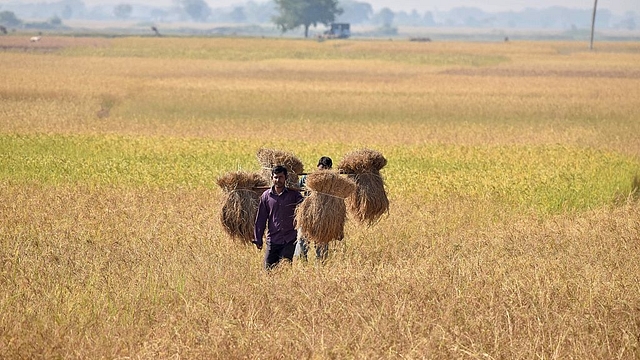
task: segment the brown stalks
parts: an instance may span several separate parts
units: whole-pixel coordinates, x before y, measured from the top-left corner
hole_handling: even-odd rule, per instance
[[[349,196],[354,192],[356,185],[352,180],[342,177],[338,173],[331,171],[318,171],[308,175],[306,185],[311,192],[309,196],[298,206],[296,213],[296,220],[297,224],[301,229],[304,236],[309,240],[315,243],[327,243],[333,240],[341,240],[344,236],[344,227],[346,220],[346,207],[344,199]]]
[[[256,189],[267,186],[267,182],[258,173],[250,173],[239,171],[225,174],[217,180],[218,185],[228,194],[222,208],[220,218],[224,229],[231,237],[245,241],[250,243],[254,236],[254,223],[259,202],[260,190]]]
[[[386,165],[387,161],[382,154],[374,150],[364,149],[347,154],[340,163],[338,167],[340,172],[350,174],[347,176],[357,184],[356,191],[349,196],[346,201],[350,212],[358,222],[364,223],[373,224],[385,213],[389,211],[389,203],[380,170]]]
[[[262,148],[257,151],[257,158],[262,168],[261,173],[265,179],[270,179],[272,174],[271,172],[273,167],[280,165],[286,167],[288,172],[287,177],[287,186],[292,188],[299,189],[298,180],[298,175],[304,172],[304,164],[293,154],[285,151]]]

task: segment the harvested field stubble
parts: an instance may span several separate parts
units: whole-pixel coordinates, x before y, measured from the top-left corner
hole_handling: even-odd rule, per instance
[[[346,243],[336,242],[334,257],[320,270],[301,266],[283,267],[266,276],[260,271],[262,258],[255,250],[232,243],[209,212],[223,198],[212,191],[142,191],[69,187],[45,188],[2,185],[0,193],[0,225],[2,229],[3,287],[2,308],[13,310],[0,320],[0,354],[5,358],[64,355],[68,357],[118,356],[170,357],[178,353],[191,357],[229,355],[234,357],[277,356],[281,353],[266,345],[269,339],[287,347],[293,356],[312,352],[320,357],[385,354],[392,343],[399,353],[417,357],[425,353],[445,358],[470,352],[500,354],[510,358],[526,358],[525,354],[555,354],[585,358],[607,358],[613,348],[633,354],[639,343],[634,336],[611,336],[611,325],[633,335],[640,330],[637,321],[640,263],[640,206],[637,202],[576,215],[560,215],[545,219],[509,213],[497,207],[461,199],[422,205],[421,211],[404,206],[390,214],[390,220],[359,232],[348,225]],[[349,344],[340,350],[321,347],[317,340],[325,330],[325,341]],[[296,325],[272,324],[273,316],[295,317]],[[52,328],[82,336],[53,337],[45,330]],[[550,336],[570,332],[574,337],[548,340]],[[505,220],[494,224],[496,216]]]

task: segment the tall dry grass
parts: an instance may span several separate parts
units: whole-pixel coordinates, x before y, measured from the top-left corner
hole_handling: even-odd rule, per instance
[[[635,43],[597,44],[595,52],[588,52],[584,43],[530,43],[488,44],[355,41],[318,42],[272,39],[89,39],[45,38],[47,50],[2,47],[0,96],[0,358],[550,358],[637,359],[640,355],[640,212],[637,178],[639,170],[640,54]],[[230,239],[218,221],[224,196],[215,179],[228,171],[260,169],[254,155],[260,147],[288,150],[298,155],[309,169],[322,154],[338,160],[353,149],[368,147],[381,151],[389,161],[383,172],[391,211],[370,227],[347,221],[344,241],[331,243],[331,257],[325,265],[297,262],[265,274],[260,251]],[[108,106],[109,116],[96,116]],[[0,44],[17,39],[1,37]]]
[[[409,205],[398,202],[389,217],[373,228],[347,228],[347,240],[332,245],[333,256],[325,266],[295,264],[267,275],[261,269],[261,256],[253,247],[241,246],[226,236],[217,221],[221,194],[211,191],[155,191],[66,187],[4,186],[1,193],[2,245],[2,356],[6,358],[27,357],[217,357],[315,357],[385,357],[602,358],[634,358],[638,353],[638,294],[640,213],[637,202],[576,215],[561,215],[542,220],[534,216],[506,213],[497,208],[464,199],[452,199],[443,203]]]

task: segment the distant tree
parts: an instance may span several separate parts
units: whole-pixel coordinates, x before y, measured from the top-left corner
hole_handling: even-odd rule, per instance
[[[62,19],[56,15],[49,19],[48,23],[54,26],[61,26],[62,24]]]
[[[393,11],[386,7],[375,14],[372,20],[373,24],[381,25],[376,29],[376,33],[383,36],[390,36],[397,35],[398,29],[392,26],[396,15]]]
[[[369,3],[347,0],[340,2],[343,12],[338,18],[337,21],[342,22],[347,22],[356,24],[368,22],[373,14],[373,8]]]
[[[422,21],[422,17],[421,16],[417,11],[418,10],[413,9],[409,15],[410,20],[412,25],[420,25]]]
[[[395,15],[395,13],[387,7],[386,7],[382,9],[374,16],[374,21],[379,24],[382,24],[383,27],[390,27],[393,22]]]
[[[116,17],[121,19],[125,19],[129,18],[131,14],[133,9],[131,5],[122,3],[115,6],[113,12]]]
[[[418,11],[414,9],[409,13],[402,11],[395,13],[395,17],[396,23],[405,25],[414,26],[419,26],[423,24],[423,20],[421,15],[417,12]]]
[[[423,21],[424,25],[429,26],[435,26],[436,24],[435,20],[434,19],[433,13],[429,11],[427,11],[424,16],[423,19]]]
[[[22,20],[18,19],[13,11],[3,11],[1,12],[0,13],[0,24],[10,27],[16,27],[21,25],[22,24]]]
[[[177,0],[179,5],[186,14],[196,21],[200,21],[204,22],[211,16],[212,11],[208,4],[203,0]]]
[[[64,19],[78,18],[83,17],[86,11],[86,7],[85,3],[81,0],[61,0],[55,3],[51,3],[54,13],[60,14],[61,18]]]
[[[234,8],[229,15],[229,17],[233,22],[238,23],[242,23],[246,21],[246,16],[243,7],[234,7]]]
[[[309,28],[312,24],[315,28],[319,22],[327,26],[335,20],[336,15],[340,15],[343,10],[339,8],[337,0],[274,0],[278,14],[273,18],[273,22],[284,32],[303,26],[306,39],[308,35]]]

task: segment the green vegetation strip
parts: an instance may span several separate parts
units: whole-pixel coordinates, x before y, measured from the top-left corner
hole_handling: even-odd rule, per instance
[[[166,187],[179,186],[194,187],[208,187],[215,186],[216,176],[226,171],[251,168],[256,154],[243,152],[248,145],[237,142],[213,141],[188,139],[150,138],[129,138],[113,136],[22,136],[6,135],[0,137],[0,179],[16,181],[34,182],[51,185],[75,183],[102,185]]]
[[[454,196],[492,200],[511,207],[528,209],[544,213],[584,210],[611,203],[630,194],[633,177],[640,173],[640,165],[637,160],[624,155],[600,150],[566,147],[558,145],[520,146],[505,146],[405,145],[380,149],[388,159],[388,165],[382,170],[391,198],[399,202],[405,198],[420,199],[426,202],[439,201]],[[88,184],[102,186],[215,188],[217,177],[229,171],[239,170],[254,171],[259,170],[255,155],[258,146],[247,141],[198,139],[105,136],[92,136],[0,135],[0,181],[49,185]],[[296,144],[302,154],[307,154],[317,147],[313,144]]]
[[[586,148],[574,148],[557,145],[539,145],[535,146],[429,146],[404,149],[390,155],[393,160],[386,171],[389,176],[402,176],[393,180],[400,189],[395,190],[401,193],[418,193],[423,195],[427,201],[456,196],[497,200],[509,206],[522,208],[544,213],[556,213],[591,209],[626,197],[631,193],[633,178],[640,173],[640,165],[637,160],[621,154]]]

